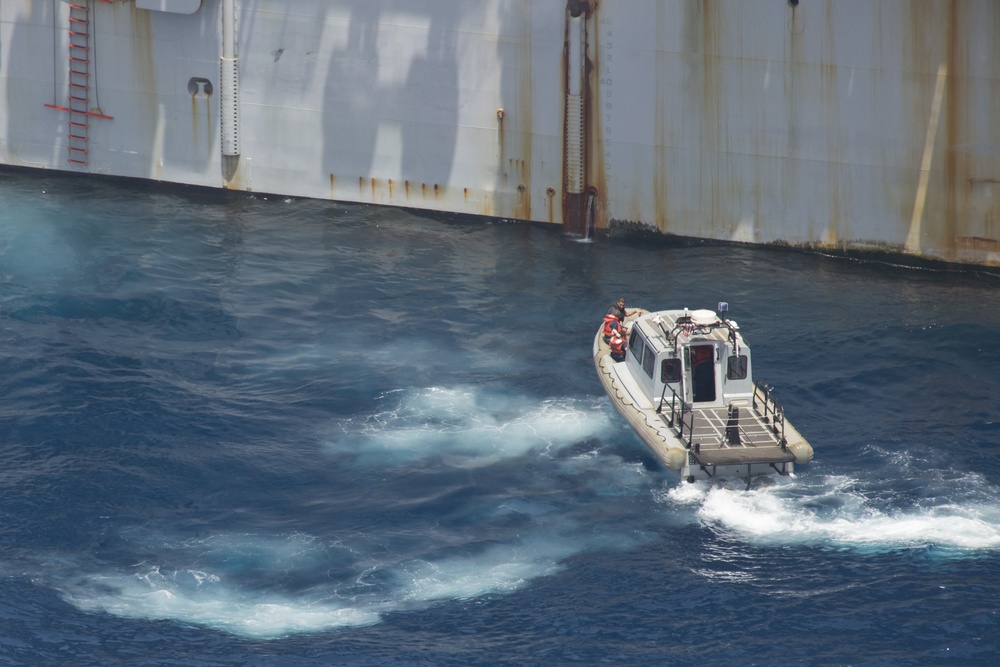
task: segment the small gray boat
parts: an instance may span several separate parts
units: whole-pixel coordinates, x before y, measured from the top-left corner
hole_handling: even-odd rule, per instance
[[[710,310],[667,310],[651,312],[640,309],[625,319],[628,346],[624,361],[615,361],[601,325],[593,341],[594,362],[600,381],[612,403],[664,466],[679,472],[682,480],[715,479],[747,479],[748,488],[753,476],[773,474],[787,475],[813,458],[813,448],[786,419],[769,386],[753,380],[751,353],[736,322],[725,317],[729,305],[720,302],[719,315]]]

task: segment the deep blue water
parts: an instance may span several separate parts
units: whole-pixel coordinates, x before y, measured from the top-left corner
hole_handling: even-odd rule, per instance
[[[0,370],[0,665],[995,665],[1000,647],[1000,280],[990,275],[914,269],[780,250],[713,246],[675,247],[624,241],[582,243],[538,226],[436,218],[398,210],[289,199],[166,193],[122,183],[0,172]],[[773,386],[790,419],[815,447],[816,459],[792,478],[750,490],[684,484],[657,465],[603,397],[589,356],[592,337],[608,304],[621,293],[635,306],[711,308],[724,299],[756,352],[756,375]]]

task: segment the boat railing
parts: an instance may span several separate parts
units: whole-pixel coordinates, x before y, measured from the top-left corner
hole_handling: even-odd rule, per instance
[[[772,432],[779,441],[782,449],[787,449],[787,441],[784,431],[785,421],[782,407],[773,397],[773,388],[766,385],[759,381],[755,381],[752,402],[754,411],[761,415],[762,420]]]
[[[684,401],[669,384],[665,383],[663,392],[656,410],[657,414],[663,414],[664,409],[669,409],[668,426],[677,429],[679,439],[684,443],[686,449],[691,449],[694,429],[694,414],[691,405]],[[669,401],[666,396],[668,388],[671,394]]]

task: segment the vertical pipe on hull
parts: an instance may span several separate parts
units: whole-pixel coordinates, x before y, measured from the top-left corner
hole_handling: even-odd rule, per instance
[[[584,19],[582,15],[569,18],[568,33],[567,78],[567,90],[565,106],[566,139],[565,143],[566,189],[568,194],[579,195],[584,191],[585,182],[584,171],[584,140],[583,71],[583,61],[584,57],[583,38]]]
[[[236,0],[223,0],[222,10],[223,36],[223,50],[220,62],[220,104],[222,155],[228,157],[240,156],[239,137],[239,82],[238,59],[236,52]]]
[[[590,3],[579,0],[570,0],[567,9],[566,40],[566,73],[564,163],[565,199],[563,220],[565,231],[587,237],[590,226],[587,213],[586,168],[586,22]]]

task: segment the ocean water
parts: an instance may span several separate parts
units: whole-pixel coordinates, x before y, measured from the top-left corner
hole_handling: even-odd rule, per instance
[[[775,249],[600,240],[586,243],[534,225],[437,217],[399,210],[260,196],[227,197],[33,173],[0,173],[0,665],[995,665],[1000,655],[1000,281],[989,274],[912,268]],[[607,306],[620,294],[634,306],[711,308],[724,299],[755,351],[756,375],[772,385],[790,420],[815,446],[815,461],[793,476],[747,489],[682,483],[656,463],[603,396],[590,358],[591,340]]]

